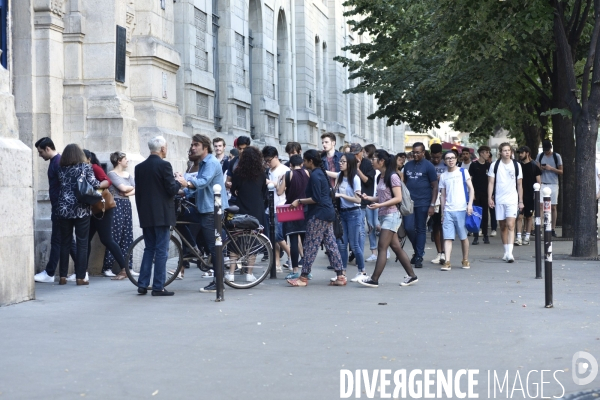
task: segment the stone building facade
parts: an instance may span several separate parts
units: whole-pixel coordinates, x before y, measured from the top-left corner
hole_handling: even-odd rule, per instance
[[[343,45],[367,40],[349,31],[341,0],[0,0],[1,43],[5,43],[2,61],[9,74],[7,95],[14,95],[14,106],[18,122],[18,139],[31,149],[38,138],[50,135],[59,150],[72,141],[94,151],[102,162],[107,162],[110,152],[124,150],[134,165],[148,155],[146,141],[161,133],[169,142],[169,159],[177,171],[184,168],[191,136],[196,133],[223,137],[229,147],[238,135],[252,136],[255,145],[271,144],[283,149],[288,141],[299,141],[305,149],[320,146],[321,133],[330,132],[336,134],[338,146],[345,142],[375,143],[379,147],[400,151],[404,143],[403,126],[387,127],[384,120],[368,120],[376,105],[371,96],[342,94],[353,83],[348,80],[348,72],[332,58],[341,54]],[[35,271],[42,269],[49,250],[50,210],[46,173],[47,165],[34,151],[31,155],[35,249]]]

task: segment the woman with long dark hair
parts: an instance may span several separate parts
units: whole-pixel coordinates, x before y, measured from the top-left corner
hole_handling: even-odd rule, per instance
[[[65,147],[61,157],[59,175],[60,189],[58,214],[60,222],[61,244],[59,269],[60,277],[59,284],[64,285],[67,281],[69,255],[74,229],[75,231],[77,251],[75,261],[75,277],[77,285],[88,285],[86,278],[88,264],[87,259],[91,209],[90,205],[78,202],[75,192],[78,180],[81,176],[96,189],[100,187],[100,183],[95,177],[92,168],[87,162],[86,156],[77,144],[70,144]]]
[[[303,160],[301,156],[296,154],[291,156],[289,164],[290,170],[280,177],[277,187],[277,192],[280,197],[284,192],[286,196],[286,204],[291,204],[296,200],[305,196],[305,192],[310,176],[307,170],[302,168]],[[290,256],[292,264],[292,272],[286,276],[286,279],[296,279],[300,277],[299,267],[300,247],[299,239],[305,243],[306,219],[284,222],[283,227],[284,234],[289,237],[290,245]]]
[[[354,254],[358,271],[356,275],[352,280],[354,282],[366,278],[363,249],[360,238],[361,230],[357,228],[362,224],[364,224],[360,207],[361,199],[361,180],[357,173],[358,165],[355,155],[351,153],[344,153],[340,159],[340,173],[327,171],[329,177],[336,178],[335,195],[338,202],[336,205],[339,209],[343,230],[343,237],[337,240],[337,244],[342,258],[344,274],[346,273],[348,258],[348,244]],[[330,280],[334,281],[338,278],[335,277]]]
[[[374,272],[369,279],[360,280],[356,282],[369,287],[378,287],[378,280],[386,265],[388,247],[391,247],[408,275],[399,285],[404,286],[410,286],[418,281],[406,253],[401,246],[397,234],[402,218],[397,206],[402,200],[402,183],[395,169],[395,158],[390,156],[386,151],[378,149],[375,153],[373,159],[373,165],[380,173],[376,188],[377,196],[362,195],[363,199],[373,202],[366,207],[377,211],[381,228],[378,245],[378,255]]]
[[[299,279],[287,279],[291,286],[307,286],[310,272],[321,243],[324,243],[331,266],[333,266],[337,276],[336,281],[329,283],[333,286],[346,286],[346,278],[343,274],[343,263],[337,246],[332,224],[335,218],[335,213],[332,200],[330,196],[330,188],[320,154],[317,150],[312,149],[304,152],[304,167],[311,173],[305,193],[306,197],[297,199],[292,202],[293,207],[303,204],[308,206],[305,214],[307,223],[306,230],[306,243],[304,243],[304,261]]]
[[[261,151],[257,148],[253,146],[247,146],[241,154],[237,166],[233,172],[232,179],[231,194],[237,198],[236,204],[239,208],[239,213],[251,215],[257,219],[261,225],[265,225],[264,216],[265,217],[263,196],[266,191],[266,177],[263,165],[263,157]],[[253,257],[250,257],[248,272],[245,276],[246,282],[251,282],[256,280],[252,272]],[[232,281],[234,277],[235,263],[230,263],[230,269],[229,273],[225,275],[225,279]],[[230,250],[230,259],[235,261],[236,255]]]
[[[107,277],[117,277],[112,270],[114,259],[119,264],[120,270],[124,270],[127,266],[121,249],[113,238],[112,231],[113,220],[115,209],[113,208],[97,215],[92,215],[90,222],[87,257],[88,263],[91,252],[91,241],[97,231],[101,242],[112,255],[115,258],[110,258],[105,255],[102,270],[102,274]],[[84,150],[87,160],[91,165],[96,179],[101,182],[100,188],[104,189],[109,187],[112,183],[101,166],[95,154],[88,150]]]

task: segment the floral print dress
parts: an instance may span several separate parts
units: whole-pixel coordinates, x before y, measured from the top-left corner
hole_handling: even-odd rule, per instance
[[[99,187],[100,183],[95,177],[91,165],[83,163],[80,164],[60,167],[59,173],[60,191],[58,203],[58,214],[60,219],[74,219],[91,217],[91,205],[78,202],[75,193],[78,178],[83,175],[86,180],[95,188]]]

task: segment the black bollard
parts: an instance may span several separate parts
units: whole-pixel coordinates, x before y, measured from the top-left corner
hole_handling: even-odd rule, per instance
[[[551,199],[551,189],[546,186],[543,190],[543,202],[544,218],[545,234],[544,238],[545,248],[545,308],[553,308],[552,278],[552,234]]]
[[[275,216],[274,195],[276,190],[274,185],[270,183],[268,186],[269,206],[269,226],[270,224],[269,236],[271,243],[273,251],[273,259],[275,256],[275,248],[276,244],[275,229]],[[277,279],[276,268],[276,259],[270,260],[272,264],[270,275],[270,279]]]
[[[534,219],[535,223],[534,227],[535,235],[535,255],[536,275],[536,279],[542,279],[542,258],[541,235],[541,228],[540,201],[540,184],[536,183],[533,185],[534,191]]]
[[[213,186],[214,194],[214,217],[215,239],[215,247],[214,252],[216,259],[212,261],[213,265],[216,283],[216,302],[224,301],[224,280],[223,267],[224,263],[223,254],[223,244],[221,235],[222,227],[222,211],[221,186],[217,184]]]

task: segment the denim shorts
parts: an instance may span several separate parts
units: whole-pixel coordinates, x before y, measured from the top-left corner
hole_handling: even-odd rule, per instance
[[[275,240],[276,242],[280,242],[285,240],[283,233],[283,223],[279,223],[277,217],[277,213],[274,214],[275,228]],[[265,214],[265,228],[264,233],[268,238],[270,234],[270,227],[269,214]]]
[[[397,232],[401,224],[401,216],[399,212],[395,212],[390,214],[379,216],[379,220],[381,229],[391,230],[389,231]]]
[[[454,240],[455,236],[458,235],[460,241],[467,239],[467,230],[465,224],[466,215],[467,211],[466,210],[462,211],[448,211],[444,212],[443,217],[442,230],[443,228],[443,240]]]

